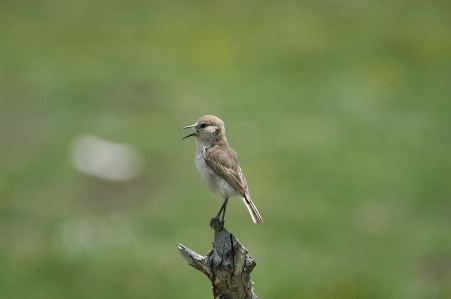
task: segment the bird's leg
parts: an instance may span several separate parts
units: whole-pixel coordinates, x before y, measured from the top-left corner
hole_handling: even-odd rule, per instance
[[[224,219],[227,205],[228,201],[228,197],[227,200],[226,198],[223,204],[223,210],[222,219],[222,223],[225,223],[225,220]]]
[[[221,230],[224,225],[225,221],[224,219],[225,215],[226,207],[228,202],[228,198],[226,198],[223,203],[216,217],[212,218],[210,223],[210,227],[214,229],[216,229],[215,222],[219,222],[219,226],[218,230]],[[219,221],[219,217],[221,214],[222,212],[222,219],[223,220]]]

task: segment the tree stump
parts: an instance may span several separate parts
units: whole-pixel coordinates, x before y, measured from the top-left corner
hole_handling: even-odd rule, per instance
[[[215,227],[213,249],[210,250],[206,256],[202,256],[181,244],[178,247],[180,253],[189,264],[206,275],[211,280],[214,298],[227,299],[258,299],[253,289],[253,284],[250,278],[250,274],[256,265],[255,261],[248,253],[247,249],[241,245],[237,239],[230,233],[225,228]]]

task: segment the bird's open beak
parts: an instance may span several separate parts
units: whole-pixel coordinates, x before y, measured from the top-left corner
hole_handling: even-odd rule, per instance
[[[186,129],[195,129],[196,125],[189,125],[191,126],[186,126],[179,129],[179,130]],[[188,135],[183,138],[182,139],[182,140],[188,137],[195,136],[196,134],[196,132],[192,133]]]

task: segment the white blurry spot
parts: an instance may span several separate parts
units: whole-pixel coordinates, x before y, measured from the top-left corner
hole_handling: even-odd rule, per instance
[[[61,231],[62,243],[64,244],[65,250],[69,251],[72,254],[85,250],[92,248],[95,241],[95,231],[91,221],[84,219],[75,219],[77,220],[68,221],[63,224]]]
[[[55,238],[55,246],[59,249],[68,257],[72,257],[84,252],[103,251],[107,249],[112,249],[129,244],[134,244],[134,232],[132,223],[130,218],[124,215],[109,215],[105,217],[89,217],[69,219],[62,223],[61,228]]]
[[[80,137],[74,140],[71,152],[72,160],[77,169],[84,173],[104,179],[108,180],[125,181],[133,179],[140,175],[141,172],[142,158],[136,149],[130,145],[109,142],[97,137],[88,135]]]

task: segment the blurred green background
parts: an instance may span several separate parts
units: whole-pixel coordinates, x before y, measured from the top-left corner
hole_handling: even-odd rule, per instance
[[[257,296],[270,298],[451,298],[451,5],[449,1],[201,1],[16,1],[1,1],[1,115],[0,288],[1,298],[212,298],[211,285],[205,276],[187,265],[176,249],[179,242],[204,255],[211,248],[212,232],[208,223],[222,204],[202,183],[194,164],[194,139],[180,140],[187,132],[177,132],[178,128],[195,123],[203,114],[214,114],[225,121],[229,143],[238,153],[253,198],[265,222],[255,226],[240,200],[234,200],[228,205],[226,226],[258,262],[252,276]],[[74,143],[88,135],[132,149],[140,165],[132,179],[110,180],[81,172],[74,162]]]

